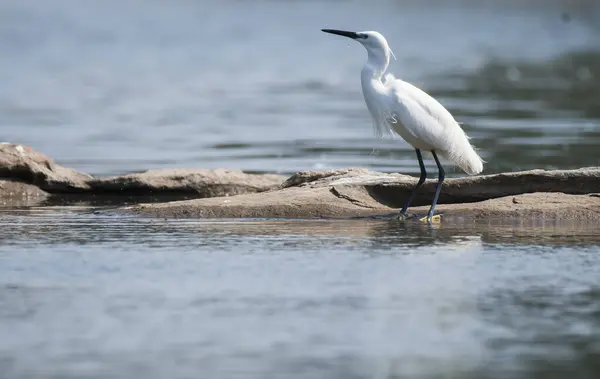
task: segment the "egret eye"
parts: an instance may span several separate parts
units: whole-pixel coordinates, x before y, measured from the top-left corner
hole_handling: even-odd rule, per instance
[[[367,39],[368,39],[368,35],[364,34],[362,34],[362,38]]]

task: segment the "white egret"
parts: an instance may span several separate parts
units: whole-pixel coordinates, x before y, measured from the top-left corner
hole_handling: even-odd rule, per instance
[[[440,221],[440,216],[434,214],[445,173],[437,154],[449,160],[471,176],[483,171],[483,161],[470,143],[468,137],[447,109],[430,95],[413,85],[397,78],[386,72],[393,54],[384,36],[375,31],[354,32],[330,29],[321,29],[325,32],[351,38],[363,45],[368,53],[368,59],[361,72],[362,91],[368,109],[372,117],[373,123],[379,135],[388,132],[395,132],[415,149],[421,172],[419,181],[397,216],[401,219],[408,219],[416,216],[407,214],[407,210],[418,191],[425,181],[427,175],[420,150],[430,151],[434,158],[439,171],[438,180],[433,200],[428,215],[419,220],[431,223]]]

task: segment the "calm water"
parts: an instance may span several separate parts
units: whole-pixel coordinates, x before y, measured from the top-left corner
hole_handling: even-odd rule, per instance
[[[380,220],[326,221],[245,220],[158,220],[94,214],[78,207],[12,210],[0,209],[0,378],[477,378],[596,378],[600,370],[600,239],[597,225],[535,223],[508,225],[443,225],[434,229]],[[502,7],[411,2],[319,1],[66,1],[0,0],[0,140],[31,145],[64,165],[99,176],[164,167],[222,167],[289,174],[299,170],[357,166],[406,173],[418,172],[413,151],[402,141],[377,141],[363,101],[358,76],[366,55],[360,46],[318,31],[324,27],[382,31],[399,59],[391,64],[394,73],[431,91],[459,118],[488,162],[485,173],[533,168],[566,168],[600,165],[600,7],[584,0],[580,8],[553,1],[504,2]]]
[[[165,221],[42,211],[24,216],[6,215],[0,219],[0,370],[2,378],[198,378],[371,378],[416,377],[439,378],[593,378],[600,368],[600,286],[597,279],[600,262],[600,238],[596,229],[578,225],[449,226],[431,229],[421,225],[404,226],[390,221]]]

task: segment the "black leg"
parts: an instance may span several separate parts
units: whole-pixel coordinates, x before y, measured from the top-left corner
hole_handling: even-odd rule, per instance
[[[421,152],[419,149],[415,149],[419,164],[421,173],[420,178],[416,186],[411,193],[411,194],[399,214],[406,217],[407,210],[417,193],[419,188],[422,186],[426,179],[426,175],[427,175],[423,161]]]
[[[445,172],[435,152],[436,151],[431,151],[434,158],[439,171],[438,182],[437,184],[433,201],[426,220],[430,221],[434,215],[435,207],[436,206],[441,189],[442,184],[445,178]]]

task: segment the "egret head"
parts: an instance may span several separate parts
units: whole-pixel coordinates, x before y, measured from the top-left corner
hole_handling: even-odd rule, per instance
[[[369,58],[381,60],[388,64],[390,55],[395,57],[385,38],[381,33],[374,31],[370,31],[354,32],[331,29],[320,29],[324,32],[344,36],[355,40],[363,45],[366,49],[369,55]]]

